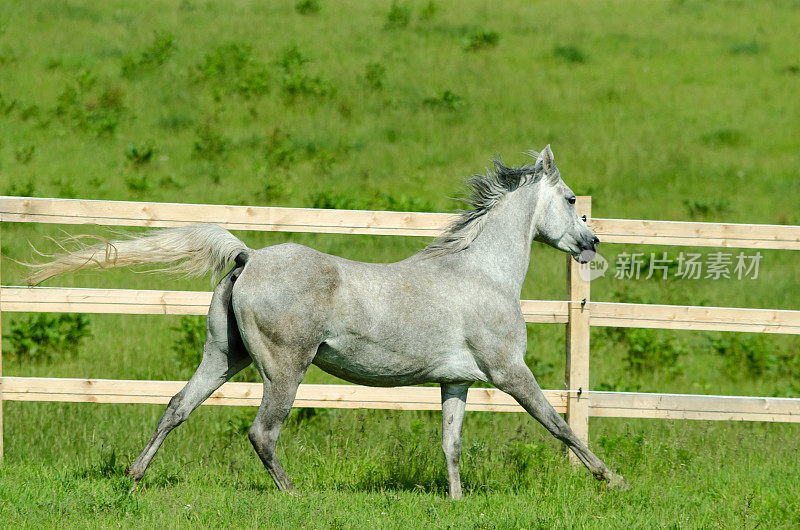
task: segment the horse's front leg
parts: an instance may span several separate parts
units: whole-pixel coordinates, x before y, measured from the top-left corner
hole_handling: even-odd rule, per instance
[[[471,383],[463,383],[459,384],[441,384],[442,413],[442,430],[443,442],[442,446],[446,461],[449,484],[449,496],[453,499],[458,499],[462,497],[462,493],[460,479],[459,462],[461,450],[461,439],[468,389]]]
[[[503,367],[490,374],[491,382],[501,390],[511,395],[525,410],[545,427],[554,436],[566,444],[597,479],[607,481],[611,487],[624,490],[631,488],[623,477],[609,470],[603,462],[577,437],[564,419],[555,410],[544,395],[530,370],[525,364],[520,362],[511,366]]]

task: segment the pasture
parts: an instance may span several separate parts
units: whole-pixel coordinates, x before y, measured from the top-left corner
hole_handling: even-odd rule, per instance
[[[217,2],[149,2],[146,8],[119,2],[2,2],[0,25],[0,193],[9,195],[236,204],[443,211],[453,209],[461,179],[480,170],[495,151],[514,165],[526,161],[521,152],[551,142],[563,177],[578,194],[592,194],[595,216],[800,225],[800,142],[798,138],[800,63],[795,44],[800,7],[796,2],[558,2],[464,3],[458,10],[442,2],[329,3],[311,1],[297,3]],[[4,403],[5,458],[0,469],[0,522],[5,526],[192,526],[579,527],[794,527],[798,520],[798,426],[787,424],[592,419],[591,447],[635,487],[625,495],[604,491],[582,470],[574,471],[547,432],[522,414],[467,413],[464,430],[463,502],[447,503],[438,413],[307,410],[292,411],[279,442],[279,454],[303,495],[279,494],[245,438],[254,409],[203,407],[170,436],[136,493],[121,474],[148,438],[162,406]],[[592,389],[779,396],[800,394],[800,343],[792,336],[597,329],[592,336]],[[84,320],[30,321],[27,314],[3,314],[2,333],[30,337],[46,334],[49,348],[25,349],[4,337],[4,375],[153,379],[187,378],[198,358],[199,319],[153,316],[90,315]],[[598,280],[592,283],[594,300],[797,309],[798,282],[794,252],[765,251],[757,280]],[[238,233],[251,248],[290,240],[353,259],[378,262],[401,259],[425,244],[419,238]],[[563,327],[530,325],[527,360],[544,388],[563,388]],[[50,285],[152,289],[208,289],[208,281],[167,280],[124,270],[64,276]],[[564,297],[564,257],[537,244],[522,298],[559,299]],[[3,285],[21,284],[22,269],[11,260],[31,257],[26,241],[58,234],[57,226],[3,224]],[[618,253],[657,250],[608,244],[599,250],[613,264]],[[333,378],[313,369],[305,382],[334,382]],[[237,380],[254,380],[249,370]]]

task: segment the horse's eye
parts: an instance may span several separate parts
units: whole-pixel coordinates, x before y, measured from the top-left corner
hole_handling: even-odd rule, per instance
[[[575,204],[576,202],[576,197],[574,196],[572,196],[567,199],[570,204]]]

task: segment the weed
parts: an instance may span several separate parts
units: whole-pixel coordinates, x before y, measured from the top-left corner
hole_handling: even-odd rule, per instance
[[[451,111],[455,111],[465,106],[466,102],[464,98],[455,93],[449,89],[446,89],[437,96],[430,97],[423,99],[423,105],[433,108]]]
[[[498,33],[492,30],[485,29],[475,31],[466,37],[464,41],[464,49],[468,51],[477,51],[486,48],[495,46],[499,43],[500,37]]]
[[[206,160],[215,160],[224,154],[228,148],[229,142],[222,134],[215,130],[211,120],[206,120],[203,124],[196,129],[197,138],[194,143],[194,153],[196,157]]]
[[[41,113],[41,110],[39,106],[35,104],[33,104],[22,107],[19,112],[19,116],[21,120],[26,121],[29,119],[39,117]]]
[[[58,178],[53,181],[53,185],[57,188],[56,196],[60,198],[77,198],[78,194],[73,182],[69,180]]]
[[[260,186],[257,195],[262,202],[269,203],[285,195],[288,190],[285,183],[284,174],[280,172],[271,171],[269,167],[265,166],[259,166],[255,168],[254,172],[258,177],[260,181]]]
[[[194,123],[194,119],[191,115],[177,113],[173,113],[165,116],[161,116],[158,121],[158,125],[163,128],[168,130],[177,131],[185,129],[193,125]]]
[[[237,93],[247,97],[265,95],[269,90],[269,76],[265,64],[254,57],[251,46],[235,43],[231,43],[219,47],[205,55],[203,62],[195,67],[201,78],[212,83],[219,89],[232,93]]]
[[[24,164],[28,164],[32,159],[35,153],[35,149],[36,149],[34,145],[28,145],[15,149],[14,154],[15,158],[19,163]]]
[[[656,371],[662,371],[673,376],[679,374],[681,370],[678,364],[678,360],[685,352],[682,346],[676,345],[672,340],[652,330],[631,328],[619,328],[618,332],[619,340],[625,345],[626,351],[624,360],[629,368],[638,373],[644,373]]]
[[[140,194],[148,192],[151,188],[148,176],[145,174],[132,174],[125,177],[125,182],[127,189],[133,193]]]
[[[266,145],[264,154],[267,161],[274,167],[287,167],[295,162],[297,154],[297,148],[291,135],[279,128],[275,128],[269,137]]]
[[[411,11],[409,7],[402,5],[396,0],[394,0],[386,16],[386,21],[384,25],[384,29],[393,29],[404,28],[409,25],[411,18]]]
[[[206,325],[205,318],[200,316],[182,316],[178,326],[170,328],[178,333],[178,337],[173,341],[172,349],[180,366],[187,369],[195,370],[201,362],[206,335]]]
[[[686,199],[682,201],[686,207],[690,216],[693,217],[701,217],[713,212],[714,213],[727,213],[730,209],[730,201],[722,199],[709,200],[697,199]]]
[[[159,188],[164,189],[172,189],[181,190],[185,188],[185,184],[177,180],[171,175],[167,175],[160,178],[158,184]]]
[[[312,193],[311,197],[311,207],[315,208],[332,209],[365,209],[367,206],[361,201],[349,195],[331,191],[322,191]]]
[[[305,65],[311,61],[309,57],[302,53],[295,44],[285,49],[278,61],[278,65],[282,70],[282,88],[285,94],[291,98],[302,95],[319,97],[327,95],[331,93],[333,89],[332,85],[321,77],[312,75],[306,72]]]
[[[732,55],[756,55],[764,50],[764,46],[755,40],[751,40],[751,41],[734,44],[734,45],[730,47],[729,52]]]
[[[437,6],[433,0],[429,0],[427,4],[424,6],[420,12],[420,19],[425,21],[433,19],[437,11]]]
[[[429,202],[417,197],[410,197],[404,194],[396,197],[387,193],[381,193],[378,197],[376,208],[394,211],[404,211],[427,212],[433,211],[433,207]]]
[[[295,5],[295,9],[298,13],[306,15],[307,14],[315,14],[321,11],[322,5],[321,0],[299,0]]]
[[[154,149],[151,144],[147,143],[140,145],[133,143],[129,143],[125,152],[125,156],[129,163],[136,167],[140,167],[150,162],[154,153]]]
[[[381,63],[373,62],[366,65],[363,79],[366,86],[376,90],[383,88],[386,74],[386,68]]]
[[[19,196],[32,197],[36,195],[36,189],[34,180],[29,180],[22,184],[16,183],[10,184],[3,192],[4,195],[11,196]]]
[[[715,146],[729,146],[731,147],[739,145],[742,141],[743,137],[741,131],[734,129],[727,128],[723,129],[720,129],[713,131],[701,136],[701,141],[708,145]]]
[[[571,45],[564,46],[556,46],[553,51],[554,57],[569,63],[581,64],[586,62],[586,55],[578,48]]]
[[[169,33],[163,32],[155,32],[153,43],[137,54],[124,56],[122,62],[122,74],[126,77],[130,77],[144,69],[156,67],[165,63],[174,52],[176,47],[175,42],[175,36]]]
[[[77,77],[75,86],[71,85],[64,88],[57,98],[55,114],[63,119],[70,120],[79,129],[87,131],[99,136],[105,136],[113,134],[125,109],[124,102],[124,94],[120,86],[107,82],[100,91],[96,91],[96,78],[90,73],[86,71]]]
[[[7,116],[11,114],[16,107],[18,103],[17,99],[8,100],[0,93],[0,114]]]
[[[772,352],[761,336],[742,337],[737,335],[728,335],[717,338],[709,338],[709,344],[713,351],[723,357],[726,376],[735,379],[757,377],[767,374],[775,373],[780,365],[778,355]]]
[[[89,318],[83,314],[61,314],[53,317],[46,313],[41,313],[24,319],[19,319],[12,322],[10,333],[4,337],[8,339],[10,347],[9,352],[12,359],[21,362],[47,362],[63,356],[74,356],[85,338],[91,335]]]

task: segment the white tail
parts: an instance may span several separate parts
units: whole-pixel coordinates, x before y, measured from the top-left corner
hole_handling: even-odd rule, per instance
[[[64,253],[51,255],[38,253],[53,260],[45,263],[25,264],[33,270],[27,277],[29,283],[35,285],[64,272],[96,268],[109,268],[148,263],[165,263],[169,265],[158,271],[181,273],[190,276],[202,276],[211,269],[215,282],[239,253],[249,250],[245,244],[224,228],[213,224],[197,224],[185,227],[163,229],[142,235],[131,235],[119,240],[109,241],[102,237],[83,235],[70,237],[59,244]],[[101,240],[91,246],[82,242],[87,239]],[[72,250],[65,247],[63,243],[73,243],[77,247]]]

